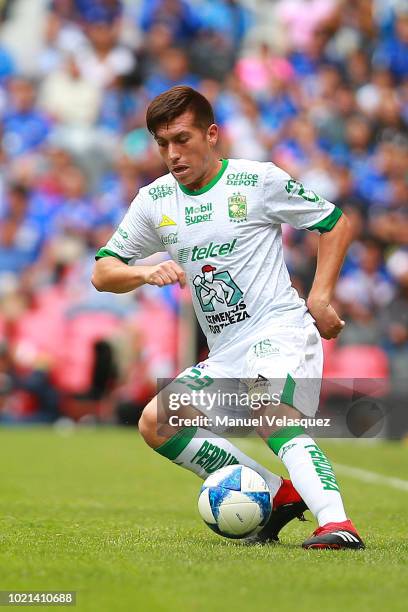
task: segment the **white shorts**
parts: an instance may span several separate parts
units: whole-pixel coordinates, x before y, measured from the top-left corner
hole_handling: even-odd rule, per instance
[[[321,338],[315,325],[312,323],[303,328],[296,326],[271,326],[249,339],[244,339],[229,350],[208,359],[183,371],[174,381],[183,386],[187,392],[192,390],[209,392],[221,386],[224,392],[242,390],[244,384],[249,394],[266,392],[280,394],[281,402],[292,406],[308,417],[313,417],[318,410],[323,364],[323,354]],[[220,414],[228,413],[228,403],[222,402],[213,407]],[[195,404],[195,408],[203,412],[202,406]]]

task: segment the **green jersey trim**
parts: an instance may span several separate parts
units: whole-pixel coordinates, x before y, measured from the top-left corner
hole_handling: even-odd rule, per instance
[[[203,194],[207,192],[220,180],[224,173],[228,165],[229,160],[225,159],[220,160],[222,163],[221,168],[214,178],[205,186],[197,190],[191,190],[186,187],[180,183],[178,183],[179,187],[185,194],[193,196],[197,196]]]
[[[322,220],[311,226],[307,228],[310,231],[317,230],[321,233],[325,233],[331,231],[343,213],[342,214],[342,210],[335,206],[333,211],[326,217]]]
[[[197,431],[197,427],[188,427],[184,428],[178,432],[172,437],[161,445],[155,449],[156,452],[165,457],[173,461],[177,458],[190,442],[195,435]]]
[[[120,260],[124,263],[128,264],[131,258],[125,258],[110,250],[106,248],[102,248],[96,253],[95,258],[95,260],[98,260],[104,257],[108,257],[111,256],[116,258]]]

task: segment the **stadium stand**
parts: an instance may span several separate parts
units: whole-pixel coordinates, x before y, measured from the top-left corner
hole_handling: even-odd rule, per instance
[[[77,418],[92,413],[96,418],[129,422],[154,390],[154,378],[174,376],[180,366],[177,350],[177,316],[181,294],[176,287],[163,291],[148,287],[130,295],[99,294],[89,283],[94,253],[110,235],[139,188],[165,171],[144,125],[144,110],[150,98],[179,82],[197,87],[212,101],[221,130],[220,155],[274,161],[304,183],[345,210],[353,222],[355,237],[339,281],[334,305],[348,324],[337,343],[326,344],[326,376],[375,373],[398,385],[408,367],[408,183],[408,11],[405,3],[397,0],[216,0],[52,0],[1,2],[0,49],[0,422],[50,421],[65,413]],[[306,296],[313,277],[317,236],[284,227],[284,248],[295,287]],[[112,365],[101,369],[101,354]],[[206,348],[199,346],[201,359]]]

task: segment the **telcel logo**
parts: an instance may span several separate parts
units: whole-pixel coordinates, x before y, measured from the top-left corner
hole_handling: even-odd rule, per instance
[[[193,247],[191,260],[194,261],[206,259],[213,257],[219,256],[223,256],[232,253],[236,246],[237,239],[235,238],[232,242],[228,243],[221,244],[215,244],[212,242],[208,245],[204,247],[199,247],[195,246]]]

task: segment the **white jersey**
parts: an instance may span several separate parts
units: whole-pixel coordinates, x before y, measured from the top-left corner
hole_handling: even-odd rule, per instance
[[[288,223],[296,228],[319,232],[330,231],[341,215],[341,211],[332,204],[310,191],[272,163],[232,159],[222,161],[222,168],[210,183],[197,191],[190,191],[169,174],[140,189],[119,227],[106,246],[98,252],[97,257],[115,256],[125,261],[144,258],[156,252],[165,251],[185,270],[198,320],[207,338],[211,356],[216,356],[242,340],[251,338],[268,326],[278,324],[304,327],[314,320],[293,287],[283,258],[281,224]]]

